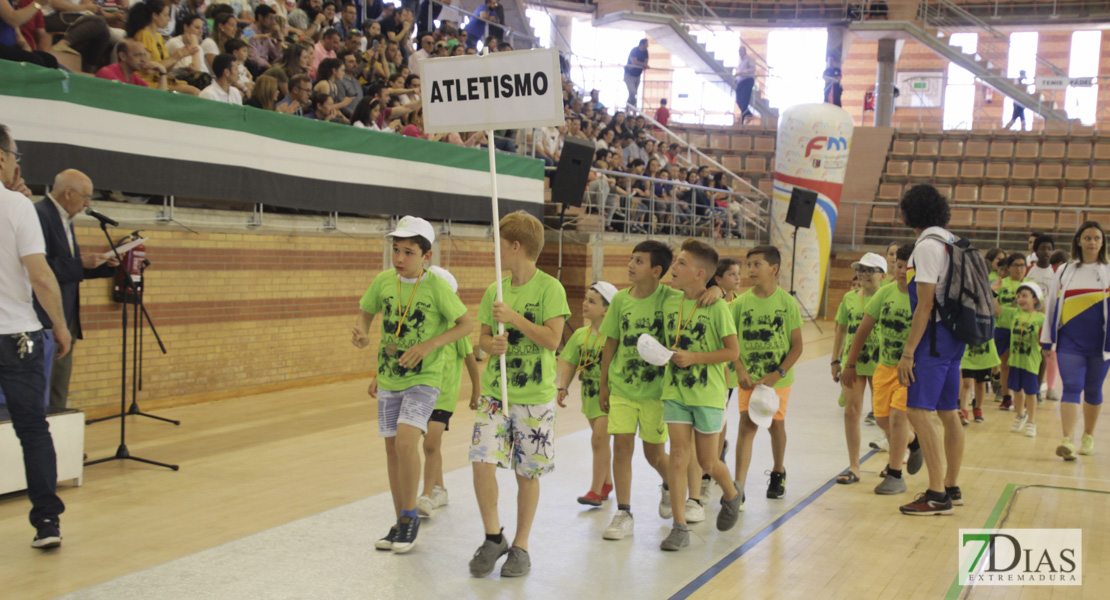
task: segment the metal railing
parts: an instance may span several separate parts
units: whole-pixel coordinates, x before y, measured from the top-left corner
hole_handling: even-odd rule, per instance
[[[961,219],[947,228],[955,234],[969,239],[982,250],[1004,245],[1025,247],[1030,231],[1044,231],[1050,235],[1057,234],[1058,239],[1064,239],[1061,234],[1072,234],[1071,225],[1077,226],[1087,220],[1096,220],[1110,225],[1110,208],[1014,205],[993,205],[952,203],[948,205],[954,213],[958,211],[976,211],[970,225]],[[849,231],[838,230],[834,237],[834,243],[849,243],[852,248],[858,248],[863,245],[885,244],[891,241],[912,241],[916,239],[912,230],[902,224],[898,204],[889,205],[873,202],[841,201],[839,211],[841,216],[852,215],[852,225]],[[1029,221],[1025,226],[1007,225],[1003,220],[1003,213],[1007,210],[1028,211]],[[878,206],[894,208],[893,221],[871,222],[871,209]]]
[[[480,20],[486,22],[486,36],[488,37],[491,25],[502,29],[505,35],[501,41],[512,44],[512,40],[517,39],[526,40],[534,46],[539,47],[539,40],[536,36],[514,29],[503,23],[495,23],[487,19],[483,19],[478,16],[479,11],[468,11],[458,6],[445,3],[439,0],[431,0],[428,5],[428,23],[434,25],[433,12],[433,5],[438,5],[444,10],[449,10],[451,15],[456,14],[461,15],[456,25],[462,30],[462,16]],[[452,20],[442,18],[442,12],[439,20]],[[522,14],[522,18],[527,22],[527,18]],[[414,32],[415,35],[423,32]]]
[[[743,239],[769,243],[768,217],[770,207],[759,199],[740,192],[684,182],[603,169],[595,168],[590,171],[606,180],[605,185],[594,185],[600,178],[588,184],[584,194],[584,208],[598,216],[595,227],[578,227],[579,231],[602,234],[607,233],[618,233],[626,238],[631,235],[665,235],[669,237],[698,237],[722,239]],[[635,195],[632,180],[646,183],[647,196]],[[697,191],[709,195],[711,204],[699,206],[696,200]],[[725,195],[727,207],[718,206],[712,197]],[[565,224],[577,224],[582,222],[582,217],[574,217]],[[656,193],[655,184],[665,186],[662,195]],[[547,167],[547,171],[554,172],[556,167]],[[613,179],[616,184],[609,184],[607,179]]]

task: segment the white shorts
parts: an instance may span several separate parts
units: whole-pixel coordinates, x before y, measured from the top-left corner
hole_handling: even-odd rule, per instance
[[[379,437],[396,437],[398,425],[403,423],[419,429],[423,432],[427,433],[427,425],[438,398],[439,390],[433,387],[425,385],[419,385],[398,391],[379,390],[378,407]]]

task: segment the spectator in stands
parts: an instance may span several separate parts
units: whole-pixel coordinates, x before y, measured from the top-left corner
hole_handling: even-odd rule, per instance
[[[249,97],[254,84],[252,75],[249,70],[245,65],[248,59],[249,45],[245,40],[239,39],[229,41],[226,45],[227,53],[232,55],[235,60],[235,69],[236,77],[233,84],[239,89],[244,97]]]
[[[677,164],[677,160],[679,153],[680,149],[678,143],[671,143],[664,154],[664,158],[666,163],[671,164]]]
[[[83,15],[95,15],[102,16],[102,11],[96,0],[47,0],[40,3],[44,19],[44,24],[48,33],[55,34],[62,34]],[[26,7],[22,3],[20,7]],[[116,26],[121,25],[117,21]]]
[[[712,187],[723,191],[714,193],[713,198],[714,204],[724,210],[729,222],[731,232],[734,237],[740,237],[739,224],[739,219],[742,212],[742,207],[740,203],[736,201],[732,195],[726,192],[731,192],[732,190],[729,184],[728,176],[722,171],[713,172],[713,178]]]
[[[193,53],[177,62],[169,71],[170,76],[202,90],[212,83],[212,78],[208,63],[205,59],[201,46],[203,38],[203,17],[193,14],[188,14],[179,21],[176,30],[176,36],[166,43],[166,50],[172,55],[177,55],[182,48],[194,48]]]
[[[297,9],[289,13],[288,20],[290,28],[294,33],[307,40],[316,39],[330,25],[326,23],[326,19],[322,11],[322,0],[301,0]]]
[[[308,68],[311,64],[311,54],[303,44],[295,43],[288,46],[285,50],[281,59],[262,74],[276,79],[284,97],[289,94],[289,84],[292,77],[302,74],[307,74]]]
[[[240,34],[237,23],[232,13],[228,11],[216,13],[212,20],[214,25],[211,36],[202,42],[202,50],[210,69],[215,57],[221,53],[228,53],[226,46],[227,42],[237,38]]]
[[[266,5],[260,5],[256,11],[256,21],[252,28],[256,31],[247,39],[249,44],[248,59],[248,67],[252,72],[260,75],[282,56],[282,36],[279,28],[276,23],[272,8]]]
[[[379,117],[384,109],[382,101],[378,98],[364,97],[356,107],[351,119],[352,125],[356,127],[391,133],[400,133],[403,127],[403,125],[400,119],[395,119],[381,128],[378,123]]]
[[[229,54],[224,53],[217,56],[213,63],[213,82],[200,93],[200,97],[219,102],[239,105],[243,104],[241,91],[234,86],[237,75],[237,66],[235,57]]]
[[[390,124],[396,119],[401,119],[421,107],[421,103],[418,101],[403,105],[390,107],[385,93],[385,89],[379,84],[372,84],[368,91],[367,97],[379,99],[382,103],[382,109],[379,113],[375,121],[379,129],[384,129],[387,123]]]
[[[311,93],[308,111],[303,114],[304,117],[323,121],[332,121],[338,118],[339,114],[335,107],[334,102],[330,95],[319,92]]]
[[[822,77],[825,83],[823,101],[837,106],[841,106],[841,97],[843,89],[841,83],[842,75],[839,58],[833,54],[827,55],[827,67],[824,71]]]
[[[583,138],[584,134],[581,130],[581,118],[576,114],[566,117],[566,132],[565,137],[570,137]]]
[[[284,99],[280,101],[276,108],[278,112],[299,116],[303,115],[303,108],[308,104],[312,91],[311,81],[307,74],[302,73],[294,76],[289,80],[289,93]]]
[[[337,58],[327,58],[320,63],[314,88],[314,92],[327,94],[332,97],[334,110],[340,111],[344,108],[350,106],[353,110],[353,106],[359,98],[344,95],[345,90],[341,89],[338,82],[345,76],[345,67],[343,62]]]
[[[607,150],[612,148],[616,131],[610,128],[606,128],[601,133],[595,144],[598,149],[603,149]]]
[[[630,51],[627,63],[624,69],[624,81],[628,91],[627,105],[637,107],[637,93],[640,83],[641,76],[645,68],[648,68],[648,41],[645,37]]]
[[[465,29],[468,41],[468,47],[477,48],[478,41],[483,39],[486,35],[487,22],[494,23],[499,23],[497,14],[493,7],[499,4],[497,0],[485,0],[484,4],[478,8],[476,16],[470,16]],[[491,35],[493,32],[491,27]]]
[[[145,47],[151,61],[163,67],[163,71],[171,68],[183,59],[192,55],[197,49],[192,46],[184,46],[171,56],[167,50],[162,35],[158,30],[164,28],[169,21],[170,8],[166,0],[147,0],[132,7],[128,15],[126,32],[128,37],[136,40]],[[198,89],[182,81],[170,80],[167,85],[170,90],[193,95],[199,95]],[[158,85],[158,78],[152,74],[142,76],[149,85]]]
[[[28,21],[22,25],[19,29],[26,43],[27,49],[33,52],[38,51],[50,53],[53,46],[52,36],[46,32],[44,22],[44,18],[40,10]],[[38,0],[19,0],[18,4],[18,8],[22,9],[35,4]]]
[[[355,107],[364,95],[364,91],[359,81],[364,65],[360,65],[355,54],[345,50],[339,53],[339,57],[343,62],[343,68],[342,75],[336,82],[340,98],[353,98],[349,104],[339,110],[348,118],[352,115]]]
[[[351,0],[347,0],[343,5],[339,13],[339,18],[335,20],[334,26],[342,41],[346,42],[350,32],[361,30],[357,21],[358,16],[356,6]]]
[[[402,104],[408,104],[420,100],[420,93],[421,81],[419,75],[411,74],[404,78],[403,82],[403,86],[406,91],[398,96],[398,101]]]
[[[27,40],[21,31],[23,27],[30,26],[34,31],[37,25],[41,31],[42,17],[39,4],[35,2],[18,9],[12,6],[8,0],[1,0],[0,5],[0,60],[8,60],[18,62],[26,62],[49,68],[57,68],[58,63],[56,58],[47,50],[36,50],[33,45],[36,36],[31,37],[31,43]]]
[[[670,114],[669,108],[667,106],[668,102],[665,98],[660,100],[660,107],[656,110],[655,119],[658,123],[664,127],[668,125]]]
[[[273,28],[273,18],[276,14],[276,10],[272,7],[266,4],[258,3],[257,8],[253,9],[254,15],[254,23],[242,29],[242,38],[248,41],[256,35],[264,33]]]
[[[487,139],[485,133],[481,131],[475,132],[450,132],[444,135],[440,141],[459,146],[470,147],[478,147],[487,143]]]
[[[251,97],[243,103],[244,105],[269,111],[275,111],[279,99],[281,94],[277,84],[277,80],[270,76],[262,75],[255,82]]]
[[[408,121],[401,133],[404,137],[414,137],[422,139],[437,141],[443,136],[440,134],[436,134],[430,137],[423,132],[423,123],[422,110],[416,110],[408,115],[406,120]]]
[[[406,8],[402,8],[400,12],[400,19],[395,18],[392,29],[386,27],[383,21],[383,32],[389,41],[397,45],[399,50],[401,61],[406,60],[411,52],[411,39],[414,23],[414,18],[410,9]]]
[[[618,140],[625,135],[632,135],[631,127],[626,122],[627,117],[624,112],[618,111],[613,115],[611,124],[609,126],[615,130]]]
[[[755,62],[748,54],[746,47],[741,46],[739,50],[739,63],[735,71],[737,82],[735,91],[737,103],[740,110],[740,125],[746,125],[749,119],[753,116],[750,110],[750,101],[755,81],[756,71]]]
[[[655,140],[651,138],[647,138],[643,147],[649,162],[653,160],[657,161],[661,165],[666,163],[665,157],[657,152],[657,144]]]
[[[591,208],[602,216],[603,225],[607,231],[614,231],[612,225],[613,217],[619,205],[619,198],[610,193],[612,178],[592,170],[588,174],[586,190],[583,201],[586,206]],[[599,156],[593,165],[595,168],[606,169],[608,165],[604,163],[604,158]],[[608,152],[602,149],[600,152]]]
[[[1013,105],[1012,119],[1004,126],[1004,130],[1009,130],[1016,121],[1020,119],[1021,123],[1020,131],[1026,130],[1025,110],[1024,106],[1014,100]],[[1028,84],[1026,70],[1020,70],[1016,82],[1018,86],[1027,89]]]
[[[147,81],[152,77],[158,81],[158,89],[167,90],[168,86],[166,70],[161,64],[151,61],[145,47],[133,39],[126,39],[117,44],[117,62],[102,68],[96,73],[97,77],[145,87],[150,87]],[[147,73],[146,79],[139,74]]]
[[[419,44],[419,49],[411,54],[408,60],[408,65],[411,72],[415,73],[419,73],[418,66],[419,61],[430,57],[434,49],[435,44],[435,40],[433,36],[428,33],[420,37]]]
[[[622,148],[623,157],[626,164],[630,164],[632,160],[638,159],[645,163],[650,159],[644,147],[647,141],[647,137],[646,133],[641,131],[635,138],[633,142]],[[631,134],[624,139],[632,139]]]
[[[74,72],[93,75],[103,66],[112,60],[111,43],[111,33],[105,19],[94,15],[82,15],[66,32],[64,38],[54,44],[52,54],[58,62],[59,66]]]
[[[339,34],[333,29],[329,28],[323,34],[320,41],[314,45],[313,54],[313,60],[309,70],[314,79],[317,77],[317,71],[320,64],[324,59],[337,57],[336,52],[340,46]]]
[[[558,129],[554,126],[546,126],[535,131],[534,135],[538,136],[535,144],[536,158],[543,160],[546,167],[552,167],[557,166],[559,159],[559,134]]]
[[[465,56],[468,52],[466,47],[461,44],[457,44],[450,52],[450,56]]]

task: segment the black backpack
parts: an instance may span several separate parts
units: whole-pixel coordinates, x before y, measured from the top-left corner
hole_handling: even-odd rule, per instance
[[[950,259],[946,278],[947,286],[942,302],[934,303],[933,315],[940,317],[936,327],[943,327],[952,332],[953,336],[971,346],[976,346],[987,342],[993,338],[995,320],[994,293],[990,286],[988,265],[981,253],[964,237],[953,243],[936,234],[927,237],[944,243]],[[930,352],[932,356],[939,356],[936,350],[936,328],[931,335]]]

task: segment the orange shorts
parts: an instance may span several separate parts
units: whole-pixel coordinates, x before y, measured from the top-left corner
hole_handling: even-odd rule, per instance
[[[872,389],[873,411],[875,417],[889,417],[892,408],[905,412],[907,405],[907,388],[899,382],[897,368],[877,365],[872,381]]]
[[[773,388],[780,399],[780,405],[779,409],[773,416],[773,420],[782,421],[785,419],[785,413],[790,395],[791,391],[791,385],[779,388]],[[748,411],[751,396],[754,390],[745,390],[741,388],[736,388],[739,411],[742,413]]]

